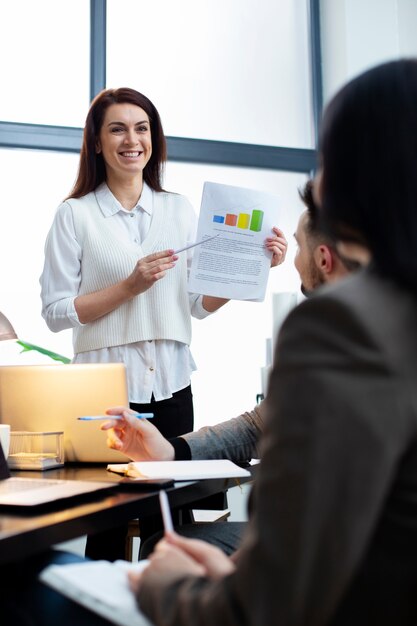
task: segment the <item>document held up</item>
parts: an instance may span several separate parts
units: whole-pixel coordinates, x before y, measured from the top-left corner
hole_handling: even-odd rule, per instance
[[[255,300],[259,301],[264,300],[271,260],[271,254],[265,247],[265,238],[272,235],[272,227],[278,225],[280,220],[279,199],[275,196],[264,192],[210,182],[204,184],[197,234],[197,241],[207,239],[207,242],[195,248],[189,279],[189,291],[219,297],[241,300]]]

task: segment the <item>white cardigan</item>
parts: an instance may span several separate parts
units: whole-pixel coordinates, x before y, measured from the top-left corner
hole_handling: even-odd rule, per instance
[[[148,233],[140,246],[121,246],[116,233],[109,227],[93,192],[81,198],[67,200],[72,209],[76,237],[83,251],[81,262],[81,279],[79,295],[89,294],[112,285],[124,279],[133,271],[138,258],[169,248],[179,248],[186,241],[188,226],[192,217],[192,208],[181,195],[165,193],[155,194],[151,225]],[[76,353],[141,341],[160,339],[171,339],[189,345],[191,340],[191,320],[187,289],[187,271],[185,255],[180,255],[175,267],[149,289],[93,322],[74,328],[74,348]]]
[[[78,353],[73,358],[74,363],[107,362],[124,362],[127,366],[129,402],[149,403],[152,393],[157,401],[171,397],[173,393],[187,386],[196,367],[188,345],[174,340],[155,340],[142,341]],[[49,328],[54,332],[81,327],[73,302],[79,293],[81,278],[80,274],[83,251],[76,237],[72,207],[65,202],[59,206],[46,241],[44,267],[40,280],[41,286],[42,314]],[[131,211],[125,211],[104,182],[95,192],[103,214],[122,248],[135,249],[137,258],[141,257],[141,247],[137,242],[143,240],[143,246],[152,227],[154,208],[160,193],[152,191],[145,183],[137,207]],[[187,227],[186,240],[181,242],[181,246],[195,240],[196,216],[188,200],[183,196],[168,194],[174,201],[189,206],[190,221]],[[202,308],[202,295],[188,293],[189,309],[193,318],[202,319],[210,314]],[[181,254],[190,264],[193,249]]]

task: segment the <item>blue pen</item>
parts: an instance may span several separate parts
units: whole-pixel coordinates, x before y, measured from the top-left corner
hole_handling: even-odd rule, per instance
[[[82,416],[77,418],[78,420],[85,421],[90,421],[110,419],[119,420],[123,418],[123,415],[98,415],[94,416]],[[154,413],[137,413],[133,416],[139,419],[150,419],[154,417]]]

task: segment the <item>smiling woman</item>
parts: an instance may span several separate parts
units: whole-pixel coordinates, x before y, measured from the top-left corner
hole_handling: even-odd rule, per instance
[[[55,332],[73,328],[74,363],[109,362],[124,362],[127,369],[130,408],[140,412],[153,413],[155,426],[168,438],[193,430],[193,405],[190,378],[195,366],[190,350],[191,334],[191,316],[202,319],[223,305],[227,300],[187,293],[187,281],[192,249],[180,255],[173,253],[195,240],[196,215],[189,201],[183,196],[162,190],[162,177],[166,156],[166,143],[158,110],[147,97],[131,88],[105,89],[93,100],[86,118],[77,179],[70,194],[58,208],[46,240],[44,266],[41,279],[42,314],[49,328]],[[101,552],[107,541],[100,541],[100,553],[90,555],[124,558],[124,537],[122,533],[119,546],[113,534],[114,554]]]
[[[67,328],[73,328],[74,362],[95,362],[122,361],[127,365],[129,398],[132,408],[154,412],[156,425],[166,436],[175,436],[193,429],[193,411],[190,378],[195,367],[189,348],[191,337],[191,315],[202,319],[226,301],[187,293],[187,271],[192,252],[179,256],[173,253],[195,239],[196,216],[188,200],[183,196],[166,192],[162,187],[162,177],[166,156],[166,143],[158,110],[147,97],[131,88],[103,90],[93,101],[86,119],[77,180],[67,199],[59,206],[47,238],[44,268],[41,276],[43,315],[50,329],[57,332]]]
[[[44,266],[41,279],[42,314],[49,328],[55,332],[69,328],[73,329],[74,363],[109,362],[125,362],[127,371],[130,408],[140,413],[153,413],[155,425],[167,439],[192,431],[194,426],[193,405],[190,378],[195,366],[190,350],[191,334],[191,316],[201,319],[220,308],[228,300],[188,292],[187,283],[193,248],[188,245],[195,240],[196,216],[188,198],[162,189],[162,177],[166,156],[166,143],[158,110],[146,96],[130,88],[105,89],[93,100],[86,118],[77,179],[68,197],[58,208],[46,241]],[[272,250],[272,265],[277,265],[285,258],[286,242],[277,235],[264,244]],[[104,545],[111,545],[114,552],[105,551],[108,558],[124,558],[124,535],[117,546],[114,535]],[[104,556],[100,546],[100,553],[90,556]],[[145,534],[141,523],[141,538]]]

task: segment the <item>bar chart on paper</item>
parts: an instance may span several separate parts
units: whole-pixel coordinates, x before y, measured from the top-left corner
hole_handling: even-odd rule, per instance
[[[248,229],[254,232],[261,232],[262,228],[264,212],[261,210],[256,209],[249,213],[227,213],[223,214],[217,213],[213,215],[213,222],[217,225],[223,224],[226,226],[236,227],[239,229],[247,230]]]
[[[190,291],[223,298],[260,301],[264,299],[271,261],[272,252],[265,247],[265,240],[270,234],[274,224],[280,223],[280,200],[274,195],[262,191],[210,182],[206,181],[204,185],[197,232],[197,239],[204,239],[205,243],[194,250],[188,285]]]

